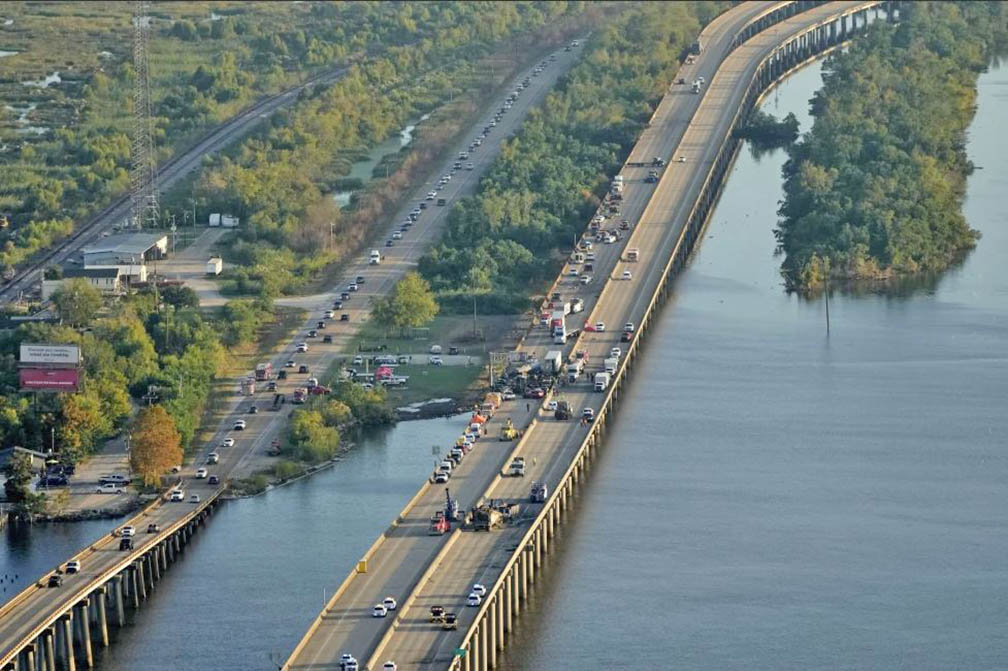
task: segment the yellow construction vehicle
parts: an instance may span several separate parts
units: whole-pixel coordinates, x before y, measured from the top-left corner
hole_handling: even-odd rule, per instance
[[[511,441],[519,436],[519,432],[514,428],[510,418],[508,418],[505,424],[501,428],[499,439],[501,441]]]

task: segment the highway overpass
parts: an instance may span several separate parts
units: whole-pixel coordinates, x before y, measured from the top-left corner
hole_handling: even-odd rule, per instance
[[[427,519],[444,504],[444,487],[425,485],[364,556],[364,572],[351,572],[282,667],[291,670],[335,668],[341,654],[352,653],[373,671],[390,659],[401,669],[492,668],[549,550],[557,526],[565,517],[619,397],[620,390],[657,308],[668,294],[669,284],[684,264],[705,223],[738,145],[731,133],[769,85],[809,59],[842,43],[867,23],[866,9],[881,3],[856,1],[797,7],[789,3],[753,3],[737,6],[714,21],[703,33],[704,52],[678,74],[688,82],[702,75],[709,83],[702,95],[693,95],[687,86],[672,86],[621,171],[626,181],[622,210],[615,218],[634,222],[629,238],[621,243],[596,245],[595,277],[608,278],[602,286],[581,283],[565,269],[550,293],[583,298],[590,309],[578,316],[589,326],[604,322],[606,330],[584,332],[565,352],[586,351],[593,373],[616,346],[623,348],[613,384],[602,393],[594,392],[586,378],[554,390],[554,398],[568,400],[576,409],[593,408],[596,419],[590,424],[556,420],[523,399],[505,404],[503,417],[530,423],[518,444],[483,441],[461,462],[449,485],[465,509],[492,498],[520,504],[522,511],[514,525],[487,533],[456,529],[446,536],[427,535]],[[521,348],[540,356],[555,347],[545,329],[532,327]],[[459,615],[459,629],[449,632],[429,620],[430,606],[440,606]],[[550,495],[544,503],[529,503],[529,484],[533,479],[548,483]],[[503,478],[503,471],[514,456],[525,457],[525,478]],[[654,156],[668,162],[657,185],[644,182]],[[372,607],[391,595],[399,607],[384,618],[372,617]],[[479,607],[466,607],[466,597],[475,582],[489,589]],[[623,342],[620,333],[629,321],[635,333],[629,342]],[[625,249],[639,249],[639,261],[625,261]],[[749,26],[758,21],[763,29],[756,33]]]
[[[161,575],[212,512],[225,488],[193,477],[195,469],[202,465],[202,451],[198,451],[196,463],[181,472],[186,494],[186,502],[157,501],[123,524],[136,527],[138,534],[133,551],[119,551],[119,538],[110,533],[58,565],[74,560],[82,562],[81,573],[62,576],[64,584],[57,588],[45,588],[51,572],[0,607],[0,670],[90,667],[91,645],[108,645],[108,624],[121,625],[129,610],[139,608]],[[269,358],[275,370],[283,369],[288,359],[307,365],[312,375],[320,375],[346,350],[360,325],[367,320],[370,300],[387,293],[406,272],[415,268],[419,258],[439,236],[450,208],[431,206],[396,246],[382,249],[386,260],[378,266],[369,265],[366,253],[357,257],[346,271],[349,281],[363,275],[365,282],[341,311],[349,314],[350,322],[330,321],[321,333],[334,335],[332,344],[304,337],[346,287],[338,286],[329,292],[307,298],[304,305],[311,313],[294,338],[282,344]],[[272,409],[273,394],[260,390],[254,397],[230,396],[220,414],[220,424],[205,452],[217,450],[221,462],[207,467],[225,483],[232,473],[243,468],[250,456],[267,452],[273,440],[283,436],[290,405]],[[499,152],[501,139],[515,131],[528,113],[542,101],[558,80],[580,57],[581,50],[558,51],[555,60],[526,88],[471,159],[473,170],[455,171],[453,180],[437,193],[449,202],[472,191]],[[424,199],[442,174],[451,173],[455,157],[489,122],[504,100],[496,100],[478,119],[432,174],[429,182],[417,186],[412,199],[392,218],[382,239],[389,238],[417,202]],[[292,373],[276,389],[290,399],[294,388],[302,385],[309,375]],[[502,93],[503,97],[531,72],[531,67],[516,77]],[[243,431],[233,431],[234,421],[244,418],[248,427]],[[296,342],[308,341],[309,352],[295,353]],[[221,447],[226,436],[235,439],[234,447]],[[157,524],[159,531],[147,535],[148,524]],[[201,498],[197,505],[187,501],[193,493]],[[253,404],[260,412],[248,413]]]

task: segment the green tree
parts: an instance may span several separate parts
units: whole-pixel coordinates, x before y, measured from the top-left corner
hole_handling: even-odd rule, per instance
[[[438,312],[439,308],[428,283],[416,272],[411,272],[398,282],[390,294],[375,301],[372,312],[372,319],[384,326],[394,328],[419,327],[432,321]]]
[[[100,291],[83,278],[72,278],[65,281],[53,294],[51,298],[57,312],[61,320],[73,326],[82,326],[90,324],[97,312],[101,309],[103,302],[102,295]]]
[[[33,477],[31,457],[23,453],[15,453],[4,467],[6,479],[4,486],[7,500],[14,503],[19,503],[26,500],[31,494],[31,482]]]

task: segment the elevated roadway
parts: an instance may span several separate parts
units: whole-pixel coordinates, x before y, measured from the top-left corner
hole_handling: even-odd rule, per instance
[[[245,471],[251,457],[267,453],[273,440],[281,437],[291,408],[289,402],[273,408],[274,393],[264,392],[264,382],[253,396],[231,396],[222,412],[218,430],[192,466],[183,468],[179,476],[185,495],[185,502],[158,501],[121,525],[131,524],[139,531],[133,551],[119,551],[119,538],[113,531],[64,561],[77,560],[82,564],[81,573],[62,575],[62,587],[44,588],[50,572],[0,607],[0,670],[26,658],[25,650],[30,649],[35,660],[43,658],[47,644],[57,659],[67,651],[66,640],[74,641],[78,659],[86,660],[81,627],[81,604],[87,602],[90,622],[97,622],[97,602],[115,611],[120,603],[130,604],[132,584],[143,597],[153,588],[153,573],[158,575],[208,514],[225,487],[209,485],[208,480],[193,478],[196,467],[203,466],[204,455],[215,450],[221,458],[217,464],[205,466],[225,484],[232,474]],[[417,262],[430,244],[438,238],[450,208],[430,204],[415,224],[395,246],[381,249],[386,258],[380,266],[369,265],[366,252],[353,261],[347,271],[347,283],[362,275],[366,281],[340,311],[348,314],[350,322],[327,320],[327,325],[314,340],[306,336],[345,288],[345,284],[301,302],[311,313],[295,337],[279,346],[269,359],[275,370],[288,370],[287,380],[277,380],[277,391],[290,400],[295,387],[302,386],[310,375],[321,376],[345,350],[360,324],[366,320],[371,300],[388,292]],[[499,153],[501,140],[516,130],[529,111],[541,102],[559,79],[576,61],[581,52],[559,50],[536,77],[530,68],[517,76],[506,91],[528,76],[531,82],[466,163],[473,163],[473,170],[455,170],[453,179],[437,193],[449,202],[472,191],[482,175]],[[440,175],[451,173],[456,157],[489,123],[504,100],[496,100],[475,122],[467,135],[460,139],[428,183],[418,186],[408,204],[388,223],[383,240],[391,237],[411,210],[435,187]],[[284,365],[291,360],[308,367],[309,373],[303,375]],[[76,614],[69,639],[63,634],[64,624]],[[247,428],[237,432],[233,427],[238,419],[245,420]],[[308,342],[308,352],[295,352],[298,342]],[[157,524],[159,532],[146,534],[148,524]],[[321,335],[333,334],[333,343],[322,343]],[[234,440],[234,446],[224,446],[225,438]],[[188,501],[193,494],[199,497],[199,504]],[[90,637],[97,638],[97,625]],[[145,579],[150,586],[140,590]]]
[[[425,485],[365,555],[366,571],[348,576],[289,658],[284,669],[333,668],[342,653],[351,653],[363,661],[372,656],[370,669],[381,659],[395,659],[402,669],[422,665],[445,666],[467,625],[464,603],[469,584],[493,577],[494,566],[513,552],[520,528],[508,533],[478,534],[454,532],[447,537],[426,535],[429,517],[444,505],[445,487]],[[530,481],[537,479],[555,482],[568,466],[571,452],[582,443],[590,429],[577,421],[557,422],[540,410],[538,401],[517,400],[505,404],[491,424],[490,439],[480,441],[453,474],[448,488],[466,509],[486,495],[525,501]],[[656,238],[675,235],[666,218],[659,223],[643,215],[656,189],[643,181],[649,167],[627,168],[623,173],[628,180],[621,212],[615,218],[636,222],[631,245],[642,248],[642,261],[632,265],[633,280],[606,282],[607,277],[622,272],[620,245],[595,245],[594,281],[585,286],[566,273],[554,288],[565,298],[582,297],[592,311],[587,323],[606,320],[609,331],[584,338],[576,347],[589,350],[594,372],[612,346],[619,346],[619,329],[646,305],[647,289],[661,273],[664,264],[657,261],[663,251]],[[673,200],[689,211],[688,188],[703,178],[702,137],[684,145],[692,148],[685,164],[673,162],[673,154],[702,101],[713,95],[694,96],[687,86],[674,86],[663,100],[631,156],[629,162],[649,164],[656,155],[670,162],[661,183],[663,208]],[[744,3],[713,21],[700,37],[706,47],[693,64],[684,66],[679,75],[689,82],[700,76],[729,92],[734,84],[715,72],[748,26],[790,3]],[[443,633],[424,619],[429,605],[443,605],[463,615],[458,633]],[[529,428],[518,446],[495,441],[498,423],[506,418]],[[532,329],[521,348],[538,356],[555,347],[544,329]],[[502,480],[499,475],[512,453],[525,456],[528,475],[524,479]],[[592,395],[585,379],[562,392],[579,409],[590,406]],[[386,618],[371,618],[372,607],[390,595],[402,606]],[[718,115],[734,112],[729,108],[709,112],[703,125],[712,137],[728,121],[715,125]]]

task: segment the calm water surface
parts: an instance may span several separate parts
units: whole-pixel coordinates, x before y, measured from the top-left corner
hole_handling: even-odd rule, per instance
[[[610,437],[536,601],[502,667],[517,670],[607,668],[703,670],[915,669],[1008,669],[1008,272],[1008,133],[1008,67],[981,76],[978,114],[970,131],[969,156],[982,168],[970,178],[966,216],[984,236],[966,262],[931,287],[900,298],[835,296],[831,302],[832,334],[826,338],[824,306],[789,297],[781,289],[772,233],[781,187],[782,151],[757,159],[742,151],[700,250],[651,335]],[[822,83],[817,66],[801,72],[767,100],[766,109],[780,116],[793,110],[808,129],[807,100]]]

